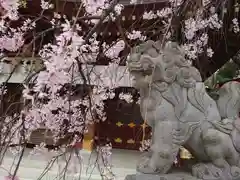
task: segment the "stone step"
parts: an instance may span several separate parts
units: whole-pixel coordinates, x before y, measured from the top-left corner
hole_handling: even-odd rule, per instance
[[[5,176],[0,175],[0,180],[5,180]],[[21,178],[20,180],[33,180],[31,179]]]
[[[28,168],[37,169],[38,171],[42,171],[48,164],[48,162],[43,160],[41,161],[34,160],[30,159],[23,159],[21,162],[21,168]],[[94,168],[95,165],[91,163],[92,164],[88,164],[85,160],[82,165],[78,164],[80,166],[82,166],[82,172],[87,172],[87,173],[91,172],[93,174],[99,174],[99,172],[97,168],[96,167]],[[117,166],[116,168],[114,164],[113,163],[113,168],[111,169],[115,172],[114,173],[118,174],[122,172],[130,173],[135,172],[135,169],[130,168],[132,169]],[[51,169],[51,171],[57,171],[59,170],[59,166],[58,165],[60,164],[61,167],[63,167],[65,166],[65,162],[61,162],[59,163],[55,163]],[[9,158],[5,158],[4,161],[3,165],[7,167],[11,167],[13,163],[13,159]],[[18,162],[16,161],[14,164],[15,164]],[[28,166],[31,165],[31,167]]]
[[[46,167],[47,166],[44,166],[41,168],[32,167],[32,165],[33,164],[29,163],[29,166],[23,166],[21,165],[18,171],[18,176],[23,177],[21,178],[37,179],[43,172]],[[101,179],[100,173],[99,172],[97,168],[93,169],[91,168],[93,167],[89,167],[86,165],[84,165],[81,172],[82,176],[80,176],[84,179],[89,179],[90,175],[91,177],[91,179]],[[135,173],[135,170],[133,169],[120,168],[116,167],[118,168],[112,168],[113,173],[119,178],[125,177],[126,174],[131,174]],[[50,170],[49,170],[46,176],[54,177],[53,178],[53,179],[58,176],[59,171],[56,169],[52,169]],[[11,162],[9,163],[4,163],[3,166],[6,169],[11,169],[11,166],[14,171],[15,167],[14,166],[12,167]],[[75,176],[73,175],[75,174],[71,171],[67,171],[69,172],[67,174],[71,177]],[[1,176],[2,174],[7,175],[7,173],[3,173],[6,171],[1,170],[0,171]],[[39,163],[37,160],[34,164]],[[31,172],[30,174],[26,172]]]
[[[40,155],[33,156],[29,156],[29,150],[24,155],[24,156],[17,174],[20,180],[37,180],[46,167],[47,163],[47,159]],[[123,180],[127,174],[131,174],[135,173],[135,166],[137,158],[136,155],[138,153],[130,151],[115,150],[113,153],[113,166],[112,171],[116,176],[116,180]],[[81,151],[80,153],[83,158],[81,173],[81,180],[101,180],[102,178],[97,168],[94,168],[94,163],[96,159],[96,154],[85,151]],[[56,163],[48,172],[42,180],[52,180],[59,176],[59,164],[63,167],[66,163],[60,159],[58,164]],[[9,170],[11,167],[14,159],[12,155],[8,153],[6,156],[2,165],[4,168]],[[74,180],[76,175],[77,174],[71,171],[68,171],[66,180]],[[0,168],[0,180],[2,180],[3,176],[7,175],[7,172]],[[17,164],[17,158],[14,163]],[[14,165],[12,168],[14,171]]]
[[[31,167],[27,168],[20,167],[18,171],[17,176],[18,176],[20,180],[36,180],[39,178],[43,171],[43,169],[29,168]],[[48,171],[48,173],[47,173],[43,176],[41,180],[47,180],[60,179],[59,176],[58,172],[54,171]],[[83,173],[81,175],[81,180],[89,180],[87,179],[96,180],[100,180],[101,178],[102,177],[98,174],[99,175],[93,174],[91,175]],[[67,173],[66,178],[66,180],[72,180],[77,179],[78,175],[79,174],[73,174]],[[0,178],[1,176],[3,177],[8,175],[6,171],[2,170],[0,170]],[[10,166],[5,166],[5,168],[10,168]],[[1,180],[3,180],[2,178]]]

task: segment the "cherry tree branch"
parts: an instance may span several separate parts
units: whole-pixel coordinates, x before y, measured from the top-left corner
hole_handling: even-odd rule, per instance
[[[108,9],[105,10],[101,16],[98,23],[96,24],[95,25],[91,30],[86,36],[84,39],[86,40],[84,41],[88,41],[91,37],[97,30],[101,25],[102,23],[106,18],[114,9],[114,7],[118,4],[119,0],[113,0],[110,4]]]

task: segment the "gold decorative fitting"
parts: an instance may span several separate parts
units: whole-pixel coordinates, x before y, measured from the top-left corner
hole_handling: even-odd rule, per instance
[[[134,123],[130,123],[127,125],[131,128],[135,127],[136,125]]]
[[[144,128],[148,127],[148,125],[144,123],[144,124],[141,125],[142,128]]]
[[[122,143],[122,139],[118,138],[117,137],[114,141],[117,143]]]
[[[124,125],[120,122],[118,122],[115,124],[119,127],[123,126]]]
[[[191,159],[192,157],[191,153],[186,149],[181,147],[180,150],[180,158],[185,159]]]
[[[126,143],[130,144],[134,144],[136,142],[132,139],[130,139],[126,141],[128,142]]]

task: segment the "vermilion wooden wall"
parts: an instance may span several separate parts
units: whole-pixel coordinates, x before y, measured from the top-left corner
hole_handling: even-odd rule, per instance
[[[107,119],[105,122],[101,122],[96,124],[96,139],[97,137],[96,144],[101,143],[112,142],[113,148],[130,149],[136,150],[139,149],[143,136],[143,124],[144,122],[142,117],[141,117],[139,105],[134,102],[132,103],[128,103],[123,100],[121,100],[117,97],[119,93],[128,91],[134,93],[138,92],[132,88],[120,88],[116,90],[116,98],[106,101],[106,105],[105,109],[107,114]],[[150,137],[151,128],[147,126],[145,129],[146,139]],[[134,98],[136,100],[138,95],[135,94]]]

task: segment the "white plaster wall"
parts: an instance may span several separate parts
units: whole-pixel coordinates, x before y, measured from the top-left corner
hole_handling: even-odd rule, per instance
[[[89,66],[83,67],[83,69],[85,76],[89,76],[90,77],[90,81],[92,85],[103,85],[107,87],[112,86],[119,87],[117,86],[132,87],[132,83],[131,78],[127,70],[126,66],[114,66],[116,65],[109,66],[105,66],[99,65],[95,66],[91,65],[87,65]],[[29,74],[28,72],[25,72],[25,69],[23,65],[19,65],[11,76],[11,77],[8,82],[11,83],[23,83],[26,78]],[[7,80],[10,75],[13,68],[14,67],[10,64],[0,62],[0,82],[4,82]],[[79,72],[79,74],[75,74],[75,83],[80,84],[84,83],[83,82],[83,81]]]

